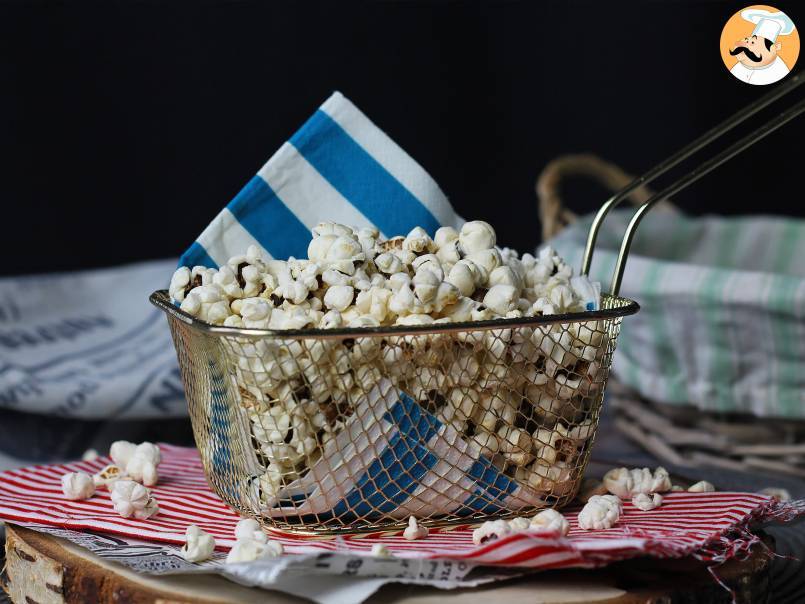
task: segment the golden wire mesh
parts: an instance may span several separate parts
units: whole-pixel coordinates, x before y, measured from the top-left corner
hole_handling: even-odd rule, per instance
[[[403,527],[408,514],[428,525],[477,523],[488,518],[532,513],[540,507],[560,507],[576,496],[595,436],[603,394],[622,318],[637,311],[637,304],[624,298],[602,296],[602,311],[454,325],[275,332],[211,326],[175,309],[165,291],[152,294],[151,301],[167,313],[178,357],[196,441],[210,486],[230,507],[270,528],[316,535]]]

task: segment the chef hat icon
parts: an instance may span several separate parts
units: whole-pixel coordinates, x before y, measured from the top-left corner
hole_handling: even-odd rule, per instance
[[[752,34],[765,38],[773,42],[777,39],[778,35],[789,35],[794,29],[794,23],[786,14],[780,11],[776,12],[772,12],[764,9],[752,8],[741,11],[741,17],[747,21],[756,24]]]

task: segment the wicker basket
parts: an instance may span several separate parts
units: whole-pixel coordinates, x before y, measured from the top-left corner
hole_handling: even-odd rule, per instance
[[[805,421],[763,419],[744,414],[709,413],[691,406],[679,406],[649,402],[615,380],[611,380],[608,387],[611,405],[615,412],[615,426],[624,434],[654,455],[670,464],[689,467],[708,466],[740,471],[773,472],[805,478]]]
[[[150,301],[165,311],[175,343],[196,440],[207,477],[214,491],[232,508],[261,522],[265,527],[310,534],[319,534],[401,528],[410,514],[427,524],[464,523],[565,505],[578,490],[595,435],[606,382],[622,318],[639,310],[637,304],[627,299],[604,295],[599,311],[529,318],[407,327],[374,327],[331,330],[276,331],[219,327],[202,322],[175,307],[164,290],[153,294]]]
[[[801,444],[805,435],[805,422],[785,418],[759,418],[747,413],[708,411],[693,405],[682,405],[651,401],[627,387],[615,385],[612,398],[619,430],[668,463],[692,466],[708,465],[740,470],[767,470],[805,477],[805,445]],[[566,209],[559,191],[564,180],[574,177],[592,178],[614,192],[631,181],[632,177],[616,166],[591,155],[573,155],[558,158],[547,165],[537,181],[536,189],[544,241],[549,240],[577,221],[577,215]],[[643,188],[636,190],[629,199],[638,206],[652,195]],[[664,345],[646,338],[644,332],[642,341],[631,346]],[[647,313],[655,310],[633,292],[629,292],[643,304]],[[671,203],[664,200],[665,209],[674,209]]]

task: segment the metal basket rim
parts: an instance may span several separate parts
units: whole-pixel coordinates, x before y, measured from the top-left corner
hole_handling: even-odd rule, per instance
[[[154,291],[149,297],[149,301],[171,317],[189,325],[195,329],[221,337],[227,336],[259,338],[269,337],[299,339],[303,338],[340,339],[368,336],[398,336],[476,331],[486,331],[494,329],[528,327],[534,327],[564,323],[576,323],[594,320],[605,320],[623,317],[637,313],[640,308],[637,302],[627,298],[602,294],[604,296],[624,301],[623,305],[616,308],[545,316],[448,323],[436,325],[390,326],[326,329],[322,328],[285,330],[227,327],[210,324],[193,316],[178,308],[171,301],[166,289]]]

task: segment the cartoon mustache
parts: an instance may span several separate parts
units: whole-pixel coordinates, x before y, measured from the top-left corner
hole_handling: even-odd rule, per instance
[[[729,52],[730,56],[735,56],[743,52],[751,61],[756,62],[760,62],[762,59],[762,57],[754,53],[747,48],[743,46],[739,46]]]

